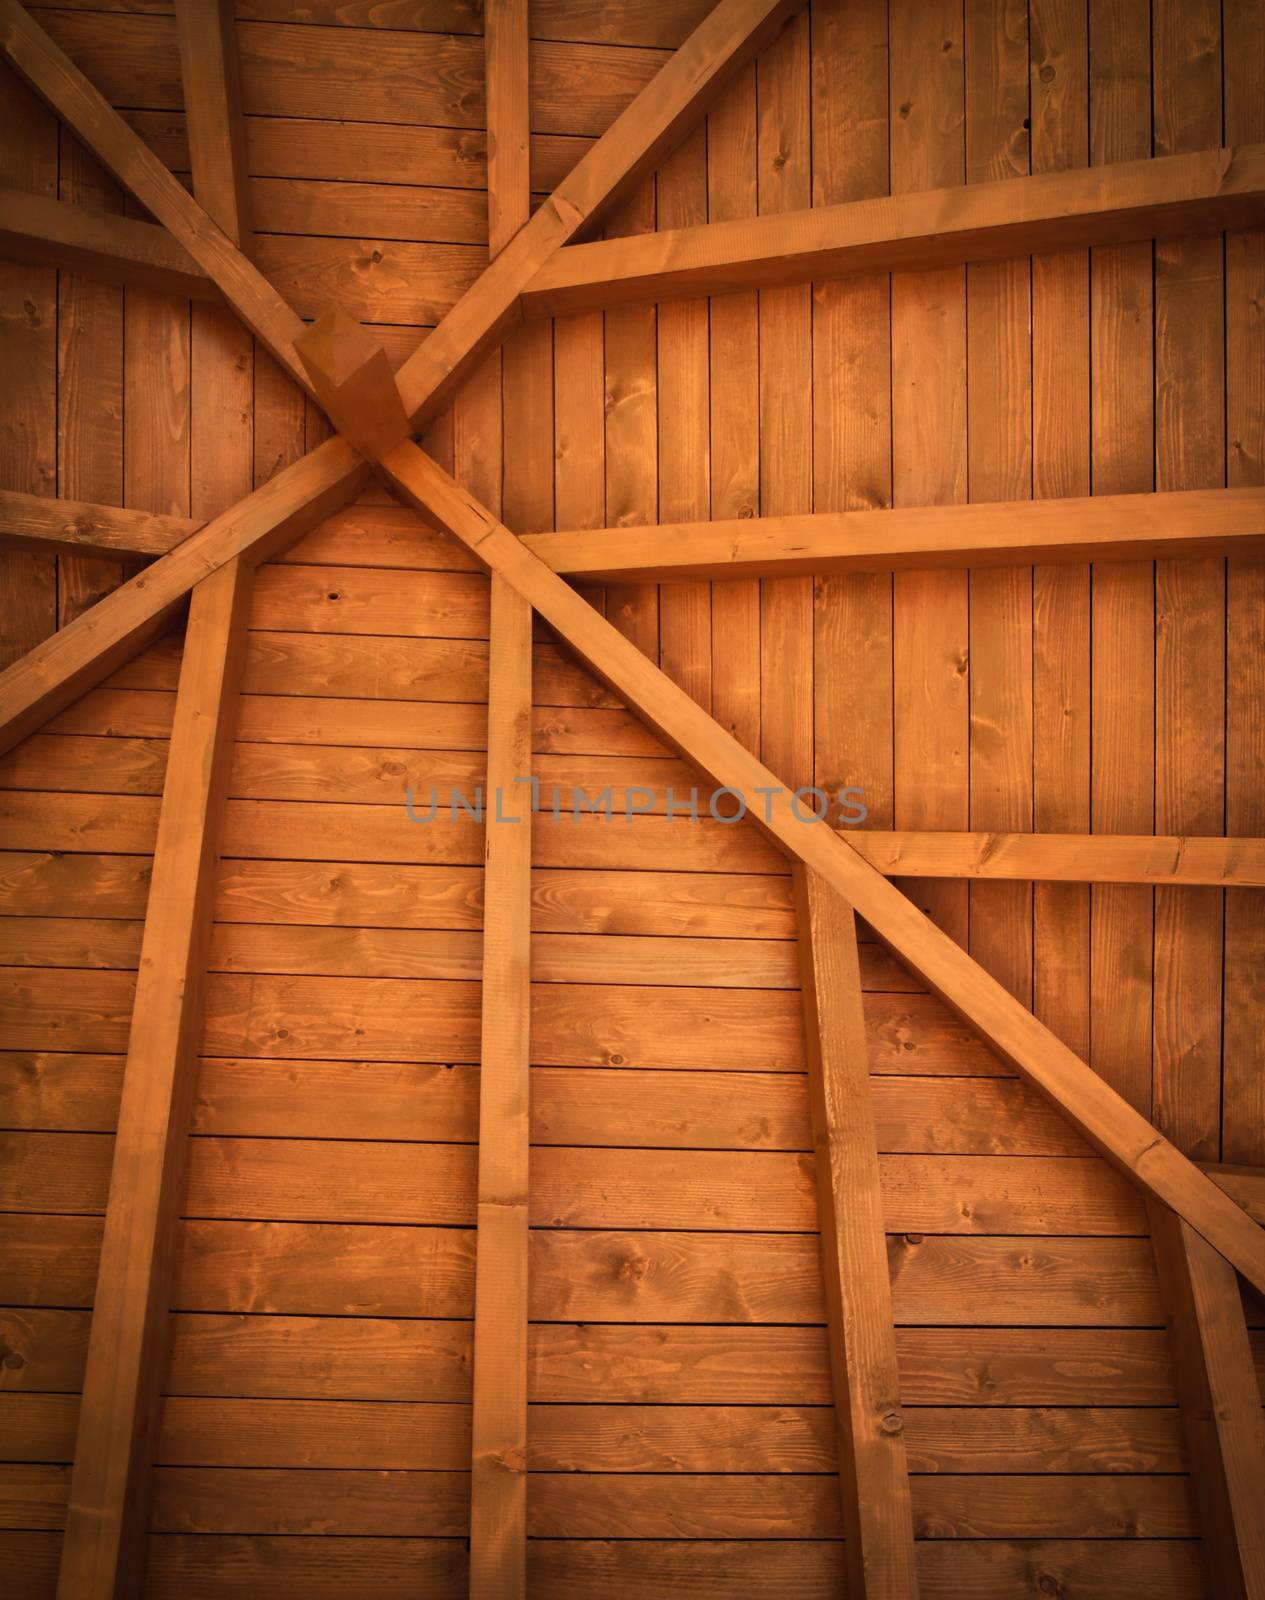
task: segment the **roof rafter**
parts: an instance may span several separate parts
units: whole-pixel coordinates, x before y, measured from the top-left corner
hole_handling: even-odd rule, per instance
[[[506,578],[593,672],[675,750],[715,784],[745,796],[755,822],[786,855],[812,869],[868,921],[880,938],[1030,1084],[1048,1097],[1091,1142],[1145,1192],[1169,1204],[1255,1285],[1265,1289],[1265,1236],[1221,1190],[835,832],[795,807],[774,775],[529,550],[491,514],[410,441],[385,456],[380,466],[402,497],[459,539],[482,565]]]
[[[620,305],[835,278],[851,273],[941,267],[1010,256],[1252,226],[1265,215],[1265,146],[1249,145],[937,189],[573,246],[550,258],[523,291],[523,312],[529,319]]]
[[[1140,559],[1249,553],[1265,546],[1265,487],[1246,487],[807,514],[525,535],[524,542],[556,572],[583,579],[676,581],[940,567]]]

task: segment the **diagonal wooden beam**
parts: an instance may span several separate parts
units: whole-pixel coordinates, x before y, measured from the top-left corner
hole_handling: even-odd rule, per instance
[[[526,317],[555,316],[612,306],[831,279],[854,273],[925,269],[1034,253],[1256,226],[1265,214],[1265,146],[1247,145],[1075,170],[1059,171],[869,200],[573,246],[550,257],[522,293]]]
[[[471,1594],[493,1600],[521,1600],[526,1586],[529,1085],[531,854],[530,786],[515,781],[531,774],[532,612],[509,583],[492,576],[486,837],[485,846],[477,1233],[473,1374],[471,1507]]]
[[[886,876],[1148,884],[1180,884],[1225,887],[1265,886],[1265,840],[1240,838],[1048,834],[861,831],[858,827],[845,829],[848,842],[867,861]]]
[[[222,295],[292,377],[306,389],[308,378],[292,346],[303,323],[276,291],[29,14],[17,0],[0,0],[0,48],[13,66],[104,167],[145,206],[216,284]]]
[[[10,748],[161,633],[187,595],[199,581],[239,556],[254,566],[347,503],[370,477],[369,468],[344,440],[335,437],[198,531],[0,675],[0,752]]]
[[[177,34],[194,191],[199,203],[247,258],[254,255],[244,121],[241,106],[240,78],[232,0],[175,0]]]
[[[220,301],[220,291],[189,253],[164,229],[145,222],[7,188],[0,188],[0,256],[68,269],[111,282],[139,285],[193,298]]]
[[[825,823],[816,820],[779,785],[777,778],[416,446],[406,441],[381,461],[382,470],[404,499],[459,539],[484,567],[506,578],[587,665],[666,742],[719,787],[731,788],[744,798],[753,820],[788,857],[812,869],[870,923],[879,937],[1016,1071],[1057,1106],[1075,1127],[1144,1191],[1169,1204],[1255,1285],[1265,1290],[1265,1236],[1222,1191]]]
[[[1265,1421],[1239,1286],[1234,1270],[1201,1235],[1166,1206],[1148,1204],[1160,1288],[1169,1325],[1174,1375],[1190,1459],[1191,1478],[1201,1515],[1204,1555],[1218,1600],[1265,1600],[1265,1520],[1261,1516],[1265,1477]]]
[[[149,1475],[163,1367],[175,1224],[183,1199],[185,1156],[201,1016],[201,993],[222,811],[244,655],[252,571],[234,560],[197,585],[190,608],[142,943],[80,1412],[58,1588],[59,1600],[105,1600],[136,1591],[143,1557]]]
[[[1265,546],[1265,488],[1251,487],[823,513],[526,535],[523,541],[554,570],[572,577],[623,582],[649,578],[662,581],[808,575],[861,571],[1141,559],[1259,553]]]
[[[11,543],[20,548],[61,553],[86,553],[121,554],[151,557],[162,555],[180,545],[203,525],[194,520],[68,500],[46,498],[0,489],[0,543]]]
[[[402,367],[397,378],[406,410],[418,430],[435,416],[458,385],[521,319],[520,294],[557,248],[594,223],[606,208],[680,140],[727,81],[770,40],[787,17],[800,8],[804,0],[720,0],[690,36],[495,259],[484,274]]]
[[[793,870],[825,1301],[844,1524],[848,1595],[867,1600],[915,1600],[918,1593],[911,1500],[899,1397],[899,1377],[855,923],[852,909],[817,874],[797,863]]]

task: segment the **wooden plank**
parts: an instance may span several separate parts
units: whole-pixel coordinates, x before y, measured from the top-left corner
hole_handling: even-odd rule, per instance
[[[806,869],[798,868],[795,876],[822,1264],[835,1401],[835,1423],[849,1587],[866,1596],[916,1596],[912,1517],[892,1320],[880,1178],[869,1083],[854,917],[850,906]]]
[[[162,1339],[169,1294],[174,1221],[183,1184],[183,1157],[192,1084],[191,1057],[200,1020],[202,959],[217,850],[218,816],[244,645],[250,570],[234,562],[195,589],[187,636],[169,776],[164,795],[120,1113],[115,1172],[107,1213],[59,1585],[62,1595],[113,1595],[138,1567]]]
[[[1033,253],[1259,225],[1265,205],[1265,148],[1257,144],[1119,163],[1100,170],[1048,172],[902,194],[793,211],[763,220],[721,221],[639,237],[575,245],[552,256],[526,285],[521,299],[527,317],[559,315],[623,304],[807,282],[854,274],[939,268]]]
[[[667,524],[627,532],[618,528],[528,535],[525,542],[555,572],[587,578],[653,577],[665,582],[691,579],[912,570],[956,566],[1004,566],[1027,560],[1048,562],[1129,561],[1160,555],[1172,557],[1254,552],[1265,537],[1265,493],[1253,487],[1236,490],[1194,490],[949,505],[935,505]]]
[[[219,300],[219,291],[186,250],[163,227],[6,187],[0,193],[0,253],[13,260],[29,261],[76,271],[108,282],[140,284],[193,298]]]
[[[1259,1514],[1259,1488],[1265,1476],[1265,1423],[1237,1279],[1233,1268],[1198,1234],[1166,1207],[1152,1203],[1148,1205],[1158,1272],[1172,1343],[1174,1371],[1202,1527],[1204,1552],[1217,1593],[1243,1600],[1265,1593],[1265,1533]]]
[[[1226,1164],[1203,1164],[1203,1169],[1256,1220],[1265,1224],[1265,1170],[1255,1167]]]
[[[0,491],[0,541],[31,551],[102,553],[151,556],[163,555],[199,529],[202,524],[189,519],[63,499],[51,499],[10,491]]]
[[[1148,883],[1259,887],[1265,872],[1265,841],[1216,837],[1193,838],[1116,835],[905,832],[890,834],[849,829],[843,834],[862,857],[888,876],[1004,878],[1022,881]]]
[[[470,1531],[472,1581],[488,1596],[521,1596],[525,1591],[527,1483],[527,1318],[531,854],[530,789],[514,780],[528,771],[531,693],[531,608],[501,579],[493,579],[488,784],[496,808],[488,822],[485,865],[474,1358]]]
[[[250,195],[232,0],[179,0],[176,6],[177,36],[194,193],[201,205],[239,250],[249,257],[253,252]]]
[[[792,8],[792,0],[721,0],[639,96],[622,112],[482,276],[476,288],[451,312],[398,373],[405,409],[416,426],[435,416],[467,371],[471,370],[521,316],[518,300],[523,287],[555,249],[598,220],[602,208],[616,201],[680,139],[713,95],[758,51]]]
[[[1144,834],[1154,830],[1154,567],[1146,557],[1135,562],[1093,566],[1091,588],[1090,815],[1092,831]],[[1093,491],[1113,495],[1151,491],[1154,485],[1153,325],[1152,246],[1127,244],[1095,248],[1091,253],[1089,297],[1092,389],[1091,468]],[[1153,895],[1149,889],[1104,885],[1091,894],[1090,1065],[1144,1116],[1151,1112],[1151,1045],[1153,990]],[[1151,156],[1150,73],[1150,11],[1144,0],[1092,0],[1089,9],[1089,157],[1095,169]]]
[[[490,254],[493,259],[528,221],[530,206],[528,72],[528,0],[491,0],[485,11],[484,35],[487,87],[488,163],[488,229]]]
[[[221,515],[98,606],[0,675],[0,746],[7,750],[164,630],[181,599],[205,576],[240,554],[253,562],[315,523],[355,493],[369,471],[346,443],[332,439],[309,457],[276,476],[246,500]]]
[[[1253,1282],[1265,1287],[1265,1242],[1237,1208],[1086,1066],[943,935],[895,888],[874,872],[822,822],[799,822],[785,796],[773,793],[758,823],[788,855],[817,870],[913,969],[1027,1079],[1053,1099],[1085,1135],[1147,1191],[1173,1205]],[[772,775],[504,529],[415,447],[405,443],[381,463],[403,498],[433,515],[484,562],[507,578],[578,655],[680,752],[715,781],[755,797],[759,788],[779,790]]]

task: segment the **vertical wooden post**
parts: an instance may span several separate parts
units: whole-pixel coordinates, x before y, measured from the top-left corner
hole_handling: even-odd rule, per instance
[[[202,985],[221,815],[243,657],[251,572],[237,559],[202,581],[194,590],[187,629],[140,959],[78,1431],[58,1589],[59,1600],[105,1600],[135,1592],[141,1571],[150,1466],[163,1359],[175,1221],[182,1199],[195,1058],[199,1042]]]
[[[499,576],[492,583],[479,1141],[471,1530],[471,1594],[481,1600],[509,1600],[525,1593],[526,1511],[526,1432],[530,955],[530,786],[513,780],[531,774],[531,609]]]
[[[195,198],[241,251],[249,256],[253,251],[249,184],[232,0],[176,0],[177,32]]]
[[[854,916],[851,907],[809,868],[796,863],[794,876],[823,1269],[845,1533],[849,1600],[917,1600],[911,1501],[899,1399],[899,1384]]]
[[[1175,1380],[1189,1453],[1192,1480],[1201,1515],[1205,1558],[1218,1600],[1265,1600],[1265,1520],[1261,1517],[1265,1483],[1265,1423],[1236,1272],[1206,1240],[1163,1203],[1147,1201],[1160,1286],[1170,1330]]]
[[[493,260],[528,220],[530,211],[528,32],[528,0],[487,0],[485,11],[485,52],[487,103],[489,248]]]

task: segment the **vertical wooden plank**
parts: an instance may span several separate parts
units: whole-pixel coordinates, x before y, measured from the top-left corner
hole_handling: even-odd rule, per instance
[[[1032,828],[1032,573],[1025,567],[984,569],[969,574],[970,826],[982,830],[1025,831]],[[1031,496],[1031,269],[1028,259],[973,264],[967,270],[968,488],[972,500],[1021,500]],[[1013,0],[966,0],[966,143],[968,183],[1024,176],[1029,172],[1028,7]],[[1030,1006],[1032,979],[1032,890],[1030,884],[971,884],[970,889],[970,951],[1014,995]]]
[[[1033,824],[1037,831],[1072,833],[1089,831],[1091,608],[1089,565],[1036,566],[1033,575]],[[1089,252],[1073,251],[1034,256],[1032,263],[1033,367],[1033,492],[1035,498],[1090,494]],[[1088,165],[1088,16],[1083,0],[1033,0],[1030,18],[1031,157],[1034,173]],[[1033,888],[1033,1007],[1039,1018],[1084,1060],[1090,1051],[1090,890],[1087,885],[1038,883]]]
[[[619,307],[605,312],[605,446],[607,515],[612,526],[627,527],[657,521],[657,311],[653,305]],[[659,651],[658,590],[654,584],[606,585],[607,619],[656,663]],[[644,179],[611,219],[606,236],[615,237],[654,231],[656,207],[654,178]]]
[[[818,512],[883,508],[891,505],[891,351],[890,274],[875,274],[816,284],[813,289],[813,509]],[[892,826],[892,580],[890,574],[844,574],[816,579],[814,615],[814,783],[832,797],[831,821],[840,817],[834,798],[845,785],[861,788],[869,827]],[[888,191],[888,33],[886,0],[825,0],[812,11],[812,95],[813,205],[827,205],[883,195]]]
[[[123,289],[64,271],[58,275],[58,482],[62,497],[110,505],[123,504]],[[122,212],[125,202],[116,184],[64,128],[60,136],[59,197],[66,202],[108,212]],[[58,558],[58,624],[66,625],[115,588],[125,576],[123,563],[91,557],[63,556]]]
[[[1227,1261],[1199,1234],[1162,1202],[1148,1201],[1152,1240],[1170,1335],[1174,1375],[1191,1465],[1191,1479],[1199,1506],[1205,1558],[1218,1600],[1258,1600],[1265,1595],[1265,1523],[1260,1514],[1261,1485],[1265,1482],[1265,1422],[1237,1275]]]
[[[572,530],[605,527],[604,318],[601,311],[557,319],[554,327],[555,357],[554,415],[555,419],[555,514],[559,527]],[[601,585],[580,585],[579,592],[605,614],[605,591]]]
[[[757,294],[753,291],[713,297],[710,306],[711,515],[715,518],[753,517],[759,512],[759,375]],[[712,599],[713,715],[752,753],[760,749],[760,582],[746,579],[715,584]],[[728,87],[708,116],[708,215],[711,222],[747,218],[756,215],[756,68],[752,63]]]
[[[812,310],[810,284],[763,290],[759,293],[760,407],[760,514],[776,515],[810,511],[812,491]],[[761,579],[761,758],[790,789],[813,782],[813,588],[811,578]],[[812,202],[808,9],[794,15],[757,64],[759,213],[804,209]]]
[[[1242,890],[1226,897],[1224,1006],[1223,1157],[1229,1162],[1265,1164],[1265,1032],[1258,1023],[1265,1003],[1265,890]],[[1226,832],[1234,837],[1265,832],[1265,561],[1235,558],[1227,564],[1226,666],[1227,677]],[[1226,236],[1227,482],[1233,486],[1265,484],[1265,228]],[[1265,14],[1256,0],[1227,0],[1224,7],[1225,137],[1235,143],[1265,141]]]
[[[57,272],[53,269],[0,260],[0,362],[6,379],[0,397],[0,484],[30,494],[55,495],[57,488]],[[0,175],[14,187],[51,198],[57,194],[58,130],[55,119],[5,65],[0,71]],[[0,611],[0,668],[6,667],[39,644],[57,629],[57,562],[54,556],[35,555],[0,548],[0,586],[7,599]]]
[[[190,302],[145,289],[128,287],[124,293],[124,503],[136,509],[189,516],[190,512]]]
[[[1216,834],[1224,828],[1225,606],[1224,559],[1156,563],[1156,829],[1169,834]],[[1155,894],[1155,972],[1153,1050],[1153,1119],[1186,1155],[1212,1161],[1220,1154],[1221,1015],[1223,891],[1161,888]],[[1155,259],[1156,489],[1213,488],[1224,483],[1224,242],[1220,236],[1157,241]],[[1215,146],[1221,141],[1220,4],[1215,0],[1155,0],[1154,11],[1154,143],[1157,156]]]
[[[528,53],[528,0],[487,0],[484,11],[488,133],[488,208],[490,257],[494,258],[528,220],[530,207]]]
[[[710,513],[710,446],[708,420],[710,389],[707,300],[669,302],[658,309],[659,515],[665,521],[706,520]],[[712,589],[707,582],[665,584],[660,591],[660,666],[706,710],[712,709]],[[707,130],[702,126],[666,161],[657,178],[659,228],[701,226],[707,221]]]
[[[897,573],[894,580],[894,824],[899,828],[966,829],[969,821],[968,752],[968,586],[966,572]],[[959,503],[967,493],[965,271],[957,267],[929,272],[896,274],[892,281],[893,502],[896,506]],[[965,177],[963,11],[953,0],[890,0],[892,192],[960,185]],[[968,892],[965,883],[921,881],[914,890],[919,905],[962,946],[968,943]]]
[[[139,966],[79,1421],[58,1590],[59,1600],[108,1600],[137,1586],[142,1563],[148,1479],[163,1369],[174,1228],[183,1197],[185,1157],[201,1016],[201,996],[222,810],[244,652],[251,574],[235,561],[198,584],[191,599]]]
[[[911,1501],[902,1426],[889,1274],[854,915],[850,906],[812,871],[797,863],[793,871],[824,1285],[844,1520],[848,1594],[868,1600],[909,1600],[917,1595]]]
[[[531,607],[498,576],[492,576],[488,752],[488,820],[486,826],[475,1312],[470,1594],[477,1597],[522,1597],[526,1584],[526,1432],[530,968],[530,786],[513,781],[531,771]]]
[[[1153,563],[1098,564],[1092,573],[1092,828],[1099,832],[1150,833],[1154,825],[1154,624]],[[1152,246],[1139,244],[1093,250],[1091,259],[1092,483],[1095,494],[1143,491],[1153,489]],[[1091,981],[1090,1064],[1129,1102],[1148,1116],[1151,1108],[1152,892],[1145,887],[1095,886],[1091,895]],[[1150,156],[1149,6],[1146,0],[1090,0],[1090,158],[1093,166]]]

